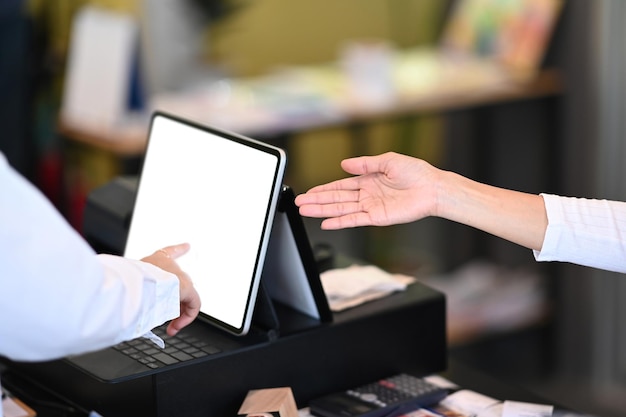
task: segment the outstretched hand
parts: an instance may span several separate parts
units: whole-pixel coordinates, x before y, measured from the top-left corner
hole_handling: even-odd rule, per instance
[[[170,322],[167,328],[167,333],[172,336],[191,323],[198,315],[201,303],[199,295],[195,289],[191,280],[187,273],[183,271],[175,260],[177,258],[188,252],[190,247],[187,243],[164,247],[141,260],[150,263],[168,272],[175,274],[178,278],[180,282],[180,316]]]
[[[440,170],[422,160],[404,155],[389,152],[381,155],[357,157],[344,160],[341,164],[342,169],[353,176],[315,187],[296,197],[296,203],[300,208],[301,215],[311,217],[324,218],[321,227],[328,230],[372,225],[379,226],[412,222],[428,216],[436,214],[437,202],[436,187]]]

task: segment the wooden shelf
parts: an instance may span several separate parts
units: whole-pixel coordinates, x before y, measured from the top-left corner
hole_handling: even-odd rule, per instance
[[[248,127],[246,134],[253,136],[257,134],[291,134],[310,130],[397,117],[427,113],[451,111],[466,108],[553,96],[560,94],[565,87],[558,71],[551,69],[542,71],[530,81],[523,83],[514,82],[506,83],[499,82],[493,86],[486,85],[475,90],[467,89],[458,92],[448,89],[440,93],[432,91],[427,94],[402,97],[390,105],[380,109],[355,108],[347,109],[342,116],[334,120],[324,118],[298,123],[266,125],[259,128],[257,133],[253,127]],[[146,145],[148,125],[147,121],[137,121],[118,127],[102,128],[76,125],[62,119],[58,123],[58,131],[65,139],[110,152],[121,157],[132,157],[142,155]]]

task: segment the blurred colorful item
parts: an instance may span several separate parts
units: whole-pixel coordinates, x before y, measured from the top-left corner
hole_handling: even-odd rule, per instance
[[[493,60],[505,65],[515,72],[532,75],[538,67],[545,51],[557,18],[562,7],[563,0],[463,0],[457,2],[451,15],[442,38],[442,46],[451,53],[463,55],[476,55]]]

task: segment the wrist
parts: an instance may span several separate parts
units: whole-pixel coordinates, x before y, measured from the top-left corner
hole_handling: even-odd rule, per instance
[[[432,216],[446,219],[450,219],[454,217],[452,208],[457,205],[455,194],[458,190],[454,185],[457,181],[458,175],[453,172],[441,170],[438,175],[433,187],[434,193],[434,203],[432,212]]]

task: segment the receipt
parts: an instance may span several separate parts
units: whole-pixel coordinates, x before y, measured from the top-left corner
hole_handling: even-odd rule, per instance
[[[549,405],[530,403],[511,401],[505,401],[503,406],[502,417],[548,417],[552,416],[554,407]]]
[[[495,399],[473,391],[464,389],[449,395],[440,404],[450,409],[468,416],[475,416],[480,415],[493,407],[498,405],[500,401]]]
[[[363,303],[375,299],[380,298],[396,291],[401,291],[406,289],[407,285],[415,281],[414,277],[398,274],[391,274],[373,265],[354,265],[345,268],[334,269],[323,272],[320,276],[324,290],[328,299],[331,310],[336,311],[340,311]]]
[[[457,412],[465,416],[488,417],[551,417],[553,412],[553,406],[539,404],[510,401],[501,402],[495,399],[473,391],[467,390],[460,390],[450,395],[441,401],[440,405]]]

